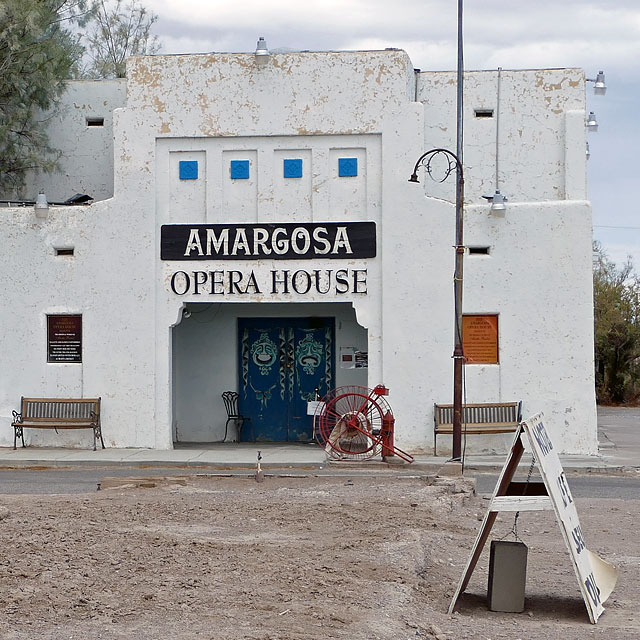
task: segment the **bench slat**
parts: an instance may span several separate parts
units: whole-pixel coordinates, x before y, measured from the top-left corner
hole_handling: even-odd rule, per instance
[[[462,433],[478,435],[485,433],[509,433],[515,431],[518,425],[513,425],[499,426],[495,427],[490,425],[484,426],[483,424],[481,428],[476,428],[475,426],[462,425]],[[453,434],[453,426],[448,425],[443,428],[438,428],[437,434]]]
[[[54,429],[79,429],[92,428],[94,423],[77,423],[71,424],[56,422],[57,423],[34,422],[23,422],[20,426],[27,428]]]

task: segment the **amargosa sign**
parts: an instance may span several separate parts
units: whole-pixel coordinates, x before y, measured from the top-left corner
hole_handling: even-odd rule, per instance
[[[161,230],[161,260],[226,260],[287,259],[291,260],[326,259],[355,259],[372,258],[376,256],[376,222],[347,222],[341,223],[325,222],[321,223],[239,224],[162,225]]]

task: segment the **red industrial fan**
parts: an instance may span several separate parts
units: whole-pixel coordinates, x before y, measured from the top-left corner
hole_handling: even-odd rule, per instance
[[[397,455],[408,462],[412,462],[414,458],[393,445],[393,412],[385,396],[389,393],[386,387],[380,385],[372,389],[359,386],[343,386],[332,390],[318,403],[314,419],[316,441],[323,447],[330,458],[337,459],[367,460],[381,453],[385,456]]]

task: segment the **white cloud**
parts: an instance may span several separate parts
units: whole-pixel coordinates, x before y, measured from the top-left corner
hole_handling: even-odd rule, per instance
[[[406,49],[417,66],[427,69],[450,68],[455,65],[457,26],[456,3],[451,0],[398,0],[392,3],[387,0],[319,0],[304,2],[285,0],[232,2],[192,0],[147,0],[146,4],[159,15],[157,30],[163,41],[165,53],[174,53],[173,46],[193,43],[194,51],[251,51],[259,35],[265,36],[271,47],[288,47],[296,49],[347,49],[391,46]],[[465,58],[467,68],[574,66],[621,66],[633,71],[640,52],[640,5],[629,0],[540,0],[534,4],[509,0],[467,0],[464,16]]]

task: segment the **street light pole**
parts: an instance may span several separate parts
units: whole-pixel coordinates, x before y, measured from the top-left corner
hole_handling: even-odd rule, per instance
[[[458,156],[449,150],[441,148],[435,148],[425,152],[417,161],[408,182],[419,183],[417,174],[419,167],[424,167],[430,178],[437,182],[444,182],[452,174],[455,168],[457,181],[456,198],[456,233],[455,256],[454,289],[454,347],[453,358],[454,362],[453,399],[453,451],[452,460],[460,462],[462,455],[461,447],[462,437],[462,386],[464,359],[462,343],[462,304],[463,282],[463,262],[464,252],[463,229],[464,178],[462,165]],[[443,156],[447,159],[442,177],[436,177],[435,172],[437,161]]]
[[[463,260],[464,254],[463,231],[464,183],[462,168],[463,158],[463,82],[464,78],[463,41],[463,0],[458,0],[457,79],[457,119],[456,154],[458,159],[457,168],[456,219],[456,250],[454,285],[455,310],[454,365],[453,402],[453,450],[452,459],[456,461],[462,461],[462,395],[464,356],[462,344],[463,272]]]

